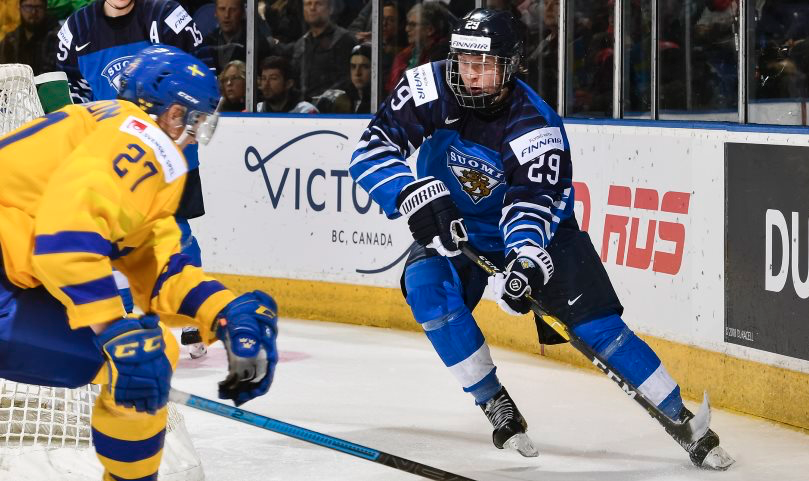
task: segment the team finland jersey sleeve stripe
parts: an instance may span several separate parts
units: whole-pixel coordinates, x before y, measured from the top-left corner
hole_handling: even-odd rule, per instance
[[[415,179],[412,170],[405,160],[431,134],[433,129],[427,105],[416,106],[412,96],[411,88],[406,75],[388,98],[363,134],[353,154],[349,167],[350,174],[361,187],[368,192],[372,199],[381,206],[389,218],[394,218],[400,215],[397,210],[396,199],[403,187]]]
[[[95,232],[66,231],[51,235],[41,235],[36,237],[34,255],[39,255],[57,253],[79,252],[96,254],[104,256],[110,255],[113,250],[113,245],[99,234]]]

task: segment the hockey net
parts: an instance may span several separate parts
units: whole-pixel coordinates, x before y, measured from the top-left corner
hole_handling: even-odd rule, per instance
[[[93,453],[91,434],[91,410],[99,392],[99,386],[89,385],[76,389],[70,389],[31,385],[0,379],[0,479],[5,479],[4,473],[19,475],[19,479],[100,479],[101,468]],[[1,64],[0,69],[0,135],[16,129],[24,123],[44,114],[38,95],[31,66],[18,64]],[[200,460],[192,444],[182,416],[173,403],[169,403],[166,439],[159,476],[161,480],[180,481],[195,481],[204,479]],[[78,477],[69,477],[70,472],[76,472]]]

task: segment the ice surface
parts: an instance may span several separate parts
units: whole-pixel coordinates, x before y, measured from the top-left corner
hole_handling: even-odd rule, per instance
[[[728,472],[706,472],[692,466],[685,452],[638,406],[605,377],[548,360],[493,347],[492,351],[499,375],[529,423],[529,430],[540,452],[539,458],[523,458],[514,452],[497,450],[491,443],[491,429],[482,412],[458,386],[422,334],[322,322],[281,319],[278,344],[282,356],[270,394],[242,406],[251,411],[479,480],[596,481],[698,481],[809,480],[809,436],[763,420],[714,409],[712,426],[737,462]],[[391,468],[186,407],[180,408],[201,457],[208,480],[236,481],[305,480],[406,480],[419,478]],[[215,399],[217,382],[225,376],[225,354],[220,344],[209,349],[208,357],[192,361],[184,354],[172,384],[179,389]],[[2,469],[28,463],[27,481],[54,478],[38,477],[44,461],[28,456],[0,460],[0,480],[17,480]],[[99,479],[65,474],[62,480]],[[687,402],[695,410],[697,402]]]

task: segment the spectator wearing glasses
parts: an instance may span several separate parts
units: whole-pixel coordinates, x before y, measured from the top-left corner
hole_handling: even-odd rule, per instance
[[[279,56],[272,56],[263,60],[260,69],[259,88],[265,100],[257,104],[257,112],[268,113],[319,113],[314,105],[308,102],[302,101],[300,92],[296,89],[294,80],[288,60]]]
[[[309,100],[329,89],[344,85],[349,78],[348,58],[355,43],[353,35],[347,30],[331,22],[332,0],[304,0],[304,20],[310,29],[294,44],[292,60],[294,70],[299,73],[299,83],[304,99]]]
[[[35,75],[55,70],[55,63],[52,59],[55,55],[55,50],[49,53],[45,49],[50,45],[55,45],[55,36],[50,35],[58,26],[57,21],[45,15],[47,6],[46,0],[20,0],[19,7],[21,21],[19,27],[7,34],[0,44],[0,63],[21,63],[31,66]],[[49,37],[52,41],[48,42]]]
[[[448,38],[451,22],[454,23],[455,17],[438,1],[414,5],[408,12],[405,30],[407,36],[408,46],[395,56],[386,87],[386,91],[392,91],[406,70],[428,62],[441,60],[446,58],[449,52],[449,42]]]
[[[245,110],[246,76],[246,67],[245,63],[239,60],[233,60],[226,65],[219,76],[220,90],[224,99],[221,110],[225,112],[241,112]]]

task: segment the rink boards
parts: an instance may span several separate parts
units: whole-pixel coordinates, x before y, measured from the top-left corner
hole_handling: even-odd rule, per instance
[[[707,389],[714,404],[809,429],[809,206],[809,131],[802,129],[764,130],[724,124],[567,122],[573,157],[577,219],[590,235],[626,309],[624,320],[656,348],[688,397],[697,398]],[[282,117],[234,115],[222,119],[212,143],[200,152],[207,215],[191,224],[203,250],[203,265],[237,290],[266,288],[278,299],[282,316],[339,321],[417,330],[398,288],[404,257],[412,241],[404,220],[389,221],[347,175],[351,154],[368,118]],[[507,317],[492,302],[484,301],[474,313],[490,342],[581,364],[581,356],[567,346],[539,348],[532,319]]]

